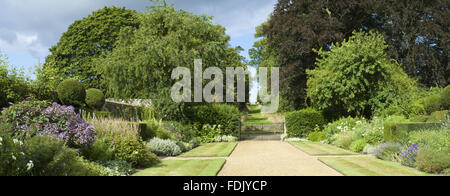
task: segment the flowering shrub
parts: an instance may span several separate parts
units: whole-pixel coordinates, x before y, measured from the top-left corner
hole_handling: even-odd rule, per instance
[[[235,137],[231,135],[218,135],[220,136],[216,136],[214,139],[214,142],[233,142],[237,141],[237,137]]]
[[[98,137],[94,131],[95,127],[89,124],[78,115],[75,112],[73,106],[62,106],[56,103],[49,106],[49,104],[45,102],[31,102],[26,101],[8,108],[3,111],[4,122],[13,124],[13,135],[20,137],[40,135],[49,135],[65,142],[69,147],[83,147],[92,145]]]
[[[221,136],[223,132],[222,130],[222,126],[220,125],[212,125],[206,124],[202,126],[202,128],[197,131],[196,130],[196,134],[202,143],[209,143],[214,142],[216,137],[219,136]]]
[[[108,161],[100,164],[106,169],[104,169],[108,175],[109,176],[128,176],[132,174],[133,170],[132,166],[128,163],[125,161],[120,160],[118,160],[113,161]]]
[[[411,167],[414,167],[415,165],[417,154],[419,150],[419,146],[417,144],[413,144],[411,145],[404,145],[401,149],[398,156],[400,163],[403,165]]]
[[[349,147],[350,150],[354,152],[357,152],[358,153],[363,151],[365,146],[367,146],[367,142],[363,139],[359,139],[359,140],[354,141]]]

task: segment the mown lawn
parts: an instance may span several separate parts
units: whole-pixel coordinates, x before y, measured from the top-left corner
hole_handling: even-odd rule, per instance
[[[210,159],[208,160],[170,160],[164,161],[160,163],[155,166],[141,171],[132,176],[216,176],[223,166],[227,160],[223,159]]]
[[[182,157],[226,157],[230,155],[236,146],[238,142],[226,142],[228,143],[222,142],[224,143],[212,143],[204,144],[192,150],[181,155],[179,156]]]
[[[358,153],[355,153],[336,147],[329,145],[316,142],[289,142],[289,143],[303,151],[311,155],[355,155]]]
[[[242,126],[251,126],[256,125],[271,124],[272,122],[262,115],[259,106],[255,105],[251,105],[253,106],[250,106],[248,115],[244,122],[243,121]]]
[[[371,157],[320,157],[319,160],[343,174],[347,176],[427,176],[430,175],[419,171],[412,168],[407,167],[391,162],[381,160]]]

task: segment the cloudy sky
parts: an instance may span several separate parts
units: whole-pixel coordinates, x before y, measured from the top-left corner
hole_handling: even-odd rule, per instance
[[[0,0],[0,48],[1,52],[9,57],[9,64],[17,68],[22,68],[27,74],[33,77],[32,71],[37,64],[43,63],[50,47],[58,42],[59,38],[75,20],[79,20],[88,15],[92,12],[105,6],[111,6],[124,7],[141,11],[145,11],[147,6],[153,5],[149,0]],[[173,3],[176,8],[186,10],[198,14],[204,14],[214,16],[213,22],[227,27],[227,32],[231,37],[231,44],[234,46],[240,46],[247,50],[242,53],[242,55],[248,57],[247,49],[251,48],[255,40],[253,36],[255,32],[255,27],[265,21],[272,11],[276,0],[169,0],[168,3]]]

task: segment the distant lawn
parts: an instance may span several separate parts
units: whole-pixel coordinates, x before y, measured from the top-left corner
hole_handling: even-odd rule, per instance
[[[303,151],[311,155],[355,155],[358,153],[355,153],[336,147],[329,145],[316,142],[288,142]]]
[[[132,176],[216,176],[221,169],[224,164],[226,160],[224,159],[212,159],[210,160],[170,160],[164,161],[160,163],[155,166],[141,171]]]
[[[268,124],[273,123],[261,114],[261,111],[258,105],[251,105],[249,109],[249,112],[247,117],[243,123],[243,126],[250,126],[255,125]]]
[[[395,163],[381,160],[371,157],[320,157],[319,160],[343,174],[347,176],[427,176],[428,174],[415,170],[415,169],[399,165]]]
[[[227,143],[212,143],[204,144],[192,150],[181,155],[179,156],[182,157],[226,157],[230,155],[236,146],[238,142],[229,142]]]

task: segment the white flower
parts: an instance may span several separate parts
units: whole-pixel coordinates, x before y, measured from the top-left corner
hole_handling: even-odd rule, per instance
[[[26,154],[24,152],[20,152],[20,154],[24,156]]]
[[[23,145],[23,142],[21,141],[19,141],[19,145]]]
[[[13,143],[16,144],[19,142],[17,139],[13,139]]]
[[[29,170],[33,168],[34,166],[33,162],[30,160],[27,164],[27,170]]]
[[[0,142],[4,141],[3,140],[1,136],[0,138]]]
[[[18,159],[13,155],[12,154],[12,159],[14,160]]]

